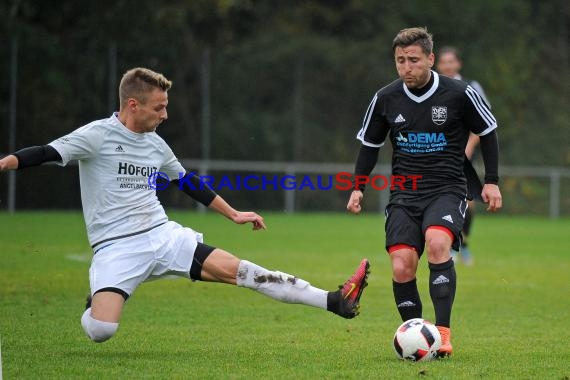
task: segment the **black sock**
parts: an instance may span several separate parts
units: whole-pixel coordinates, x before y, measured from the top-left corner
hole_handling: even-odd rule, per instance
[[[451,258],[449,261],[439,264],[435,264],[429,263],[430,275],[430,281],[429,288],[430,294],[434,307],[436,319],[436,325],[446,327],[450,327],[451,312],[456,290],[456,274],[453,261]]]
[[[339,310],[339,302],[342,297],[340,290],[336,290],[338,291],[329,291],[327,295],[327,310],[331,312],[336,313],[338,314]]]
[[[416,282],[416,278],[412,280],[404,283],[400,283],[393,281],[393,292],[397,308],[403,321],[415,318],[422,318],[422,306]]]

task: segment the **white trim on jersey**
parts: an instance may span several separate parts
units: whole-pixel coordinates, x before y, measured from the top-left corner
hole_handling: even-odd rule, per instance
[[[431,71],[431,72],[434,77],[434,82],[431,88],[426,93],[419,97],[410,92],[405,83],[402,83],[402,84],[404,91],[409,98],[417,103],[420,103],[426,100],[433,95],[436,91],[439,85],[439,76],[435,71]]]
[[[378,148],[384,145],[384,143],[379,144],[375,144],[365,141],[364,137],[373,113],[378,97],[376,93],[368,107],[363,120],[363,124],[361,129],[357,134],[357,139],[361,141],[363,145]]]
[[[366,141],[362,138],[358,138],[358,140],[360,140],[362,144],[369,147],[378,148],[382,147],[384,144],[384,142],[380,144],[376,144],[370,143]]]
[[[486,123],[487,127],[485,130],[477,134],[479,136],[484,136],[492,131],[497,128],[497,124],[496,120],[492,114],[487,103],[475,89],[469,85],[468,85],[465,91],[466,94],[485,123]]]
[[[471,86],[474,90],[478,91],[477,92],[485,102],[489,109],[491,109],[492,108],[490,103],[482,87],[477,81],[472,80],[469,82],[469,86]]]

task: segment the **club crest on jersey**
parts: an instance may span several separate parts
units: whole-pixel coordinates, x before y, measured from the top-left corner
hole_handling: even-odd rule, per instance
[[[432,121],[437,125],[441,125],[446,121],[447,117],[447,107],[445,106],[432,106]]]

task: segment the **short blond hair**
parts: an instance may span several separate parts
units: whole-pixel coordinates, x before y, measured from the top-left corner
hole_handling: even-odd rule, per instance
[[[394,53],[397,47],[407,47],[413,45],[417,45],[421,47],[423,51],[426,55],[430,55],[433,51],[433,36],[429,33],[425,27],[414,27],[401,30],[396,36],[393,41],[392,48]]]
[[[139,67],[128,70],[122,77],[119,87],[119,92],[120,106],[122,107],[126,105],[129,98],[134,98],[144,104],[147,100],[146,95],[156,88],[167,91],[171,88],[172,84],[163,74],[155,72],[149,69]]]

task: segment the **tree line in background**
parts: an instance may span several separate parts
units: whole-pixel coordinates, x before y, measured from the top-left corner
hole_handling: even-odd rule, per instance
[[[484,86],[500,125],[501,163],[513,165],[570,165],[570,100],[569,39],[570,1],[505,0],[457,1],[448,0],[420,1],[333,0],[325,1],[185,0],[158,2],[149,0],[81,2],[68,0],[13,0],[0,3],[2,45],[0,63],[4,79],[0,86],[0,152],[7,151],[9,110],[11,42],[18,40],[16,147],[44,144],[90,121],[108,116],[118,104],[116,87],[122,73],[133,66],[145,66],[163,73],[175,83],[170,93],[169,120],[157,130],[168,141],[179,157],[239,160],[353,162],[358,146],[354,138],[373,92],[396,78],[391,48],[392,37],[403,27],[426,26],[434,35],[436,48],[451,44],[463,50],[464,76],[477,80]],[[18,182],[32,186],[49,181],[46,174],[35,170],[34,179],[18,176]],[[380,159],[389,161],[390,149],[384,149]],[[202,144],[207,125],[210,144]],[[6,178],[0,178],[0,195],[4,192]]]

